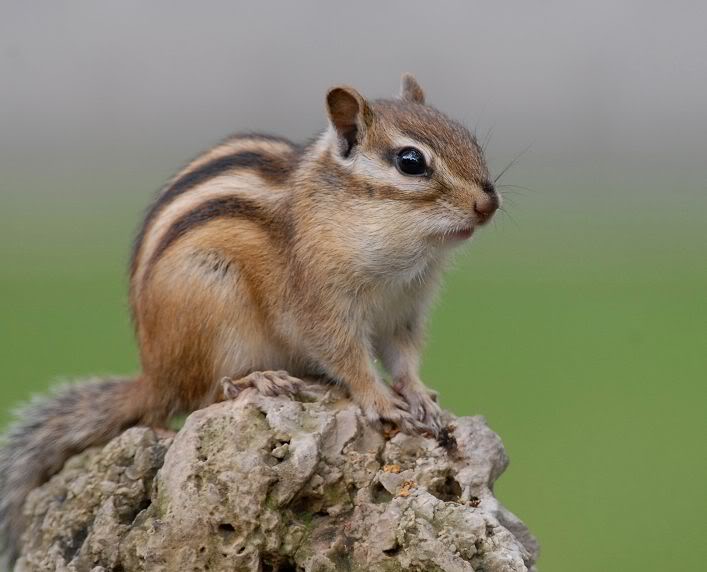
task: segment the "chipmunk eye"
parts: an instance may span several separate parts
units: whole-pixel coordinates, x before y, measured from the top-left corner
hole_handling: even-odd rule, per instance
[[[427,171],[427,165],[423,153],[419,150],[413,147],[405,147],[398,152],[395,159],[396,166],[401,173],[408,175],[424,175]]]

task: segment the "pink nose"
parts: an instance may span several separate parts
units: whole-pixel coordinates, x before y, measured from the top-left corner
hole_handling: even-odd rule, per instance
[[[474,211],[482,224],[488,221],[498,208],[500,205],[499,195],[495,192],[493,185],[483,185],[483,194],[474,200]]]

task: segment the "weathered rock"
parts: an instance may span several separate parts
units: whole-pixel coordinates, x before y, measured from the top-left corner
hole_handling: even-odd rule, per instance
[[[174,438],[141,428],[131,429],[102,448],[90,450],[71,459],[60,473],[30,495],[25,508],[30,523],[17,571],[264,571],[268,570],[322,572],[343,570],[380,571],[465,571],[504,572],[534,570],[538,546],[523,523],[499,504],[492,492],[492,485],[508,464],[501,442],[480,417],[447,418],[449,429],[440,440],[402,434],[385,435],[368,425],[356,406],[333,391],[318,390],[319,398],[299,402],[284,397],[266,398],[248,390],[237,401],[218,404],[192,414]]]

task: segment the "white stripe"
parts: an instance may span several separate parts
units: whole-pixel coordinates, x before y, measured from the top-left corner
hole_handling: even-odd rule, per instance
[[[179,196],[166,206],[158,215],[148,229],[140,249],[135,277],[135,284],[140,285],[143,279],[147,264],[164,236],[173,224],[183,216],[197,207],[201,204],[210,200],[226,196],[240,196],[263,203],[276,203],[282,196],[284,191],[266,183],[256,174],[244,171],[237,174],[225,174],[206,181],[201,185]]]

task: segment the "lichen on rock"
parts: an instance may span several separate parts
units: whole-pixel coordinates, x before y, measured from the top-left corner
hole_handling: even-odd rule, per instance
[[[456,418],[446,413],[447,428],[439,440],[393,432],[384,433],[369,425],[358,408],[335,389],[312,386],[305,400],[262,396],[249,389],[236,401],[217,404],[192,414],[174,438],[145,428],[132,428],[105,446],[87,451],[71,459],[60,473],[29,496],[25,509],[29,523],[17,571],[264,571],[383,571],[516,572],[533,569],[539,548],[524,524],[498,502],[491,489],[508,461],[501,442],[481,417]]]

